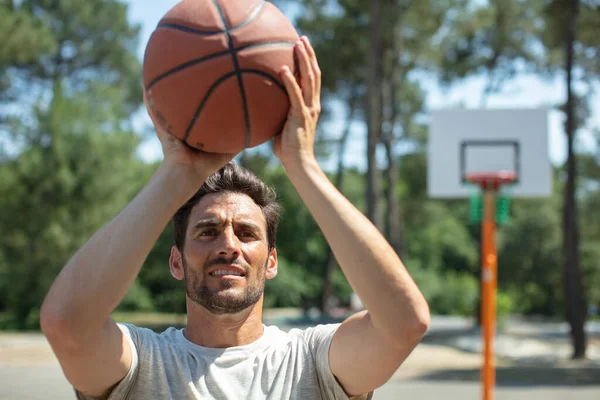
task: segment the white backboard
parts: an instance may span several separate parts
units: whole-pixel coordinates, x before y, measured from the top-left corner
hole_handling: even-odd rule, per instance
[[[428,144],[428,166],[427,183],[429,196],[435,198],[464,198],[470,195],[471,191],[465,181],[467,173],[491,173],[504,171],[517,173],[517,181],[509,188],[513,197],[546,197],[552,194],[552,167],[549,159],[548,136],[548,109],[445,109],[433,111],[430,120]]]

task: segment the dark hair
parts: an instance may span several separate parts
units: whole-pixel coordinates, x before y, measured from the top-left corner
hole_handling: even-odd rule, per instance
[[[269,250],[275,249],[276,235],[280,214],[280,206],[276,201],[276,192],[269,187],[252,172],[234,163],[230,162],[207,179],[197,193],[181,207],[173,217],[175,246],[181,251],[183,251],[189,218],[192,208],[207,194],[226,192],[246,194],[260,207],[266,221],[267,240]]]

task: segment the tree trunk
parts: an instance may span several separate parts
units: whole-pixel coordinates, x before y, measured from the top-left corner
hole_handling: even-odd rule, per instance
[[[382,137],[385,147],[387,162],[386,174],[387,184],[387,211],[385,229],[385,235],[388,240],[400,258],[404,258],[403,227],[400,202],[396,190],[398,182],[398,167],[396,158],[393,151],[393,147],[396,141],[395,131],[396,121],[398,117],[399,111],[397,99],[399,90],[402,84],[403,76],[402,66],[398,63],[397,55],[401,54],[402,50],[400,23],[396,22],[393,32],[387,59],[387,69],[390,84],[387,91],[386,102],[389,106],[389,110],[385,132]],[[398,17],[398,21],[402,19]]]
[[[390,139],[386,138],[384,142],[386,152],[387,162],[386,176],[387,180],[387,210],[386,237],[400,258],[404,258],[404,248],[402,230],[402,221],[401,210],[398,197],[396,192],[396,188],[398,180],[398,166],[393,151],[393,145],[394,139]]]
[[[339,141],[338,158],[338,164],[334,183],[337,188],[342,191],[344,172],[344,156],[346,151],[347,143],[350,134],[352,123],[357,106],[357,96],[354,90],[352,91],[348,104],[349,112],[344,130]],[[330,310],[329,304],[329,300],[333,292],[332,278],[337,264],[337,262],[329,246],[327,247],[326,262],[326,269],[323,283],[323,287],[320,310],[322,314],[329,314]]]
[[[579,259],[579,235],[577,219],[577,211],[575,195],[576,167],[573,145],[576,128],[574,98],[572,90],[572,73],[574,53],[573,45],[575,38],[575,34],[578,5],[578,0],[572,0],[570,5],[566,37],[566,76],[567,92],[566,115],[566,131],[568,147],[567,168],[567,180],[564,194],[563,225],[563,237],[564,255],[563,274],[566,318],[571,328],[571,336],[573,347],[573,358],[578,359],[585,357],[586,349],[586,337],[584,328],[586,316],[586,310]]]
[[[380,102],[381,86],[381,0],[372,0],[370,14],[370,46],[367,63],[368,69],[368,85],[367,108],[368,123],[367,156],[367,188],[366,197],[367,209],[366,216],[381,230],[381,218],[378,207],[378,202],[380,190],[380,180],[376,160],[376,155],[377,145],[380,139],[382,120],[382,110]]]

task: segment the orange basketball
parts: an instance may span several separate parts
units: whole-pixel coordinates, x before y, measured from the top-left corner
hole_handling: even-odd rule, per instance
[[[280,132],[285,122],[289,106],[287,94],[279,75],[280,68],[286,64],[295,72],[293,47],[299,37],[293,25],[272,3],[262,0],[183,0],[171,9],[160,21],[148,42],[143,60],[143,78],[150,110],[165,130],[193,147],[207,152],[234,153],[262,144]]]

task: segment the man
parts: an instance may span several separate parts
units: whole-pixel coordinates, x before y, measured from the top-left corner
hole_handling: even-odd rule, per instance
[[[350,284],[364,303],[365,309],[341,323],[285,332],[262,324],[262,305],[265,280],[277,275],[277,256],[275,240],[278,212],[272,193],[257,177],[229,162],[234,155],[208,154],[192,150],[156,127],[164,151],[164,160],[150,181],[130,204],[82,247],[57,277],[42,306],[41,325],[69,381],[80,399],[333,399],[364,398],[387,381],[420,341],[429,324],[428,305],[394,251],[374,226],[333,186],[319,167],[313,151],[315,129],[320,110],[320,72],[315,53],[305,36],[295,46],[300,72],[299,80],[284,66],[281,75],[292,104],[284,131],[274,141],[274,150],[290,179],[323,232]],[[170,273],[177,279],[185,281],[188,323],[184,330],[170,329],[160,334],[130,325],[117,324],[109,317],[131,286],[158,236],[173,216],[176,242],[169,259]]]

